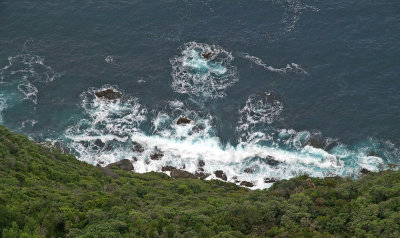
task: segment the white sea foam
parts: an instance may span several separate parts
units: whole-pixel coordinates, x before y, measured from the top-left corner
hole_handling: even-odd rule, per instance
[[[82,160],[92,163],[108,163],[125,158],[125,156],[129,156],[131,151],[130,147],[127,143],[130,135],[137,131],[139,126],[146,118],[147,111],[138,102],[137,98],[131,98],[125,97],[115,100],[109,100],[96,97],[95,92],[111,88],[115,91],[120,91],[114,86],[107,85],[102,88],[91,88],[86,92],[81,95],[82,101],[82,107],[84,111],[84,117],[75,125],[66,130],[65,135],[68,145],[71,149],[77,153]]]
[[[188,42],[182,48],[181,55],[175,57],[170,60],[172,67],[172,88],[177,92],[205,98],[217,98],[224,97],[226,88],[230,87],[238,81],[238,79],[236,67],[231,64],[232,60],[234,59],[231,53],[218,46],[194,42]],[[207,58],[207,59],[201,55],[211,53]]]
[[[270,66],[264,63],[260,58],[250,55],[247,53],[243,53],[242,56],[244,58],[255,64],[264,68],[265,70],[273,72],[282,73],[294,72],[295,73],[308,74],[301,66],[295,63],[291,63],[286,65],[285,67],[277,68]]]
[[[107,63],[114,63],[115,62],[115,58],[113,56],[109,55],[110,56],[106,56],[105,61]]]
[[[25,128],[28,126],[32,127],[38,123],[38,121],[33,119],[29,119],[24,121],[21,123],[21,125],[24,129]]]
[[[257,95],[253,95],[249,96],[244,107],[239,110],[240,117],[238,122],[237,131],[241,133],[252,131],[252,127],[253,127],[259,124],[272,124],[277,118],[278,120],[283,108],[283,106],[281,102],[277,100],[273,94],[269,92],[265,92],[265,93]]]
[[[25,96],[25,98],[24,99],[32,101],[35,104],[37,104],[37,99],[38,89],[31,83],[27,80],[23,80],[22,82],[18,84],[18,90],[24,94]]]
[[[44,57],[39,56],[34,54],[26,49],[26,43],[23,49],[20,53],[15,56],[8,57],[8,64],[0,69],[0,81],[3,85],[2,86],[9,88],[8,94],[15,94],[14,90],[9,86],[16,85],[15,91],[16,89],[24,95],[23,100],[28,100],[37,105],[38,85],[44,85],[53,81],[57,78],[61,76],[61,74],[56,72],[49,66],[44,63]],[[10,107],[13,105],[9,105]]]
[[[118,91],[116,87],[106,86],[100,89],[93,88],[82,94],[82,107],[86,115],[77,124],[67,129],[66,138],[67,146],[75,152],[80,159],[95,164],[99,163],[103,165],[123,159],[131,159],[135,171],[141,173],[152,171],[162,171],[164,166],[171,166],[195,173],[201,172],[209,175],[206,179],[216,179],[215,171],[222,170],[227,175],[227,180],[238,184],[242,181],[247,181],[253,183],[255,188],[265,188],[271,186],[271,181],[290,178],[302,174],[307,174],[318,177],[340,175],[340,176],[357,174],[361,167],[372,171],[376,170],[383,161],[380,157],[367,155],[358,151],[353,151],[339,144],[328,151],[321,148],[317,148],[307,143],[311,137],[316,135],[309,132],[297,132],[293,130],[263,131],[256,125],[269,125],[279,118],[282,105],[272,93],[250,96],[244,107],[238,111],[241,115],[237,129],[241,131],[247,131],[246,136],[238,145],[222,144],[216,133],[215,119],[205,111],[199,110],[193,105],[177,100],[169,101],[161,110],[149,112],[134,98],[124,98],[112,101],[96,98],[94,92],[108,88]],[[150,116],[151,130],[147,131],[141,128],[142,123],[146,121],[146,116]],[[190,122],[177,124],[180,117],[188,118]]]

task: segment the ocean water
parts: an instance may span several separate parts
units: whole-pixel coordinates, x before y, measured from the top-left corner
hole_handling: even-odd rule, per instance
[[[321,1],[315,0],[213,1],[209,0],[191,1],[49,1],[21,1],[1,1],[0,6],[0,123],[39,142],[50,142],[62,146],[80,159],[89,163],[103,165],[123,159],[131,159],[136,172],[161,171],[168,165],[195,173],[208,174],[207,179],[216,179],[215,171],[222,170],[230,182],[248,181],[254,184],[253,188],[267,188],[276,180],[285,179],[304,174],[320,177],[335,175],[357,177],[361,169],[375,171],[399,163],[400,155],[400,5],[398,1]],[[122,93],[122,98],[113,100],[96,97],[95,93],[105,89],[111,89]],[[180,117],[187,117],[191,123],[177,123]]]

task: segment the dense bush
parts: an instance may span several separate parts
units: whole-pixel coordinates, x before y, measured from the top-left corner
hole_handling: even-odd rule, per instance
[[[15,134],[0,126],[0,233],[2,237],[209,237],[253,237],[257,236],[278,237],[400,237],[400,171],[386,171],[368,174],[358,180],[345,179],[340,177],[320,179],[303,176],[293,179],[276,182],[270,190],[253,191],[220,181],[205,181],[197,179],[173,179],[164,174],[158,173],[136,174],[113,169],[114,176],[110,177],[99,168],[79,161],[72,155],[64,154],[55,148],[48,148],[30,141],[26,137]]]

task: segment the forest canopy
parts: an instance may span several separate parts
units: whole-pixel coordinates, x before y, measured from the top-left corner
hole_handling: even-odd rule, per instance
[[[77,160],[73,155],[62,153],[60,149],[39,144],[0,126],[0,237],[209,237],[400,237],[400,172],[396,170],[389,170],[363,175],[357,180],[339,177],[321,178],[312,178],[305,175],[292,179],[275,182],[271,188],[266,190],[251,190],[218,180],[207,181],[193,178],[174,179],[162,173],[150,173],[140,174],[124,171],[115,166],[109,171]]]

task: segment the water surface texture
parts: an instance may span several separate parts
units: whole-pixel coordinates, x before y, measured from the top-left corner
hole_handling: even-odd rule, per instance
[[[136,172],[161,171],[170,166],[201,174],[210,179],[216,178],[215,171],[222,170],[230,182],[248,181],[254,184],[254,188],[268,188],[273,181],[305,174],[313,176],[356,176],[361,169],[374,170],[387,167],[391,163],[399,163],[400,153],[400,5],[398,1],[307,1],[303,0],[229,1],[28,1],[1,1],[0,6],[0,123],[39,142],[49,142],[61,145],[82,160],[90,163],[103,165],[123,159],[131,159]],[[123,94],[122,98],[112,100],[96,97],[95,92],[110,89]],[[190,123],[177,123],[180,118],[188,118]]]

